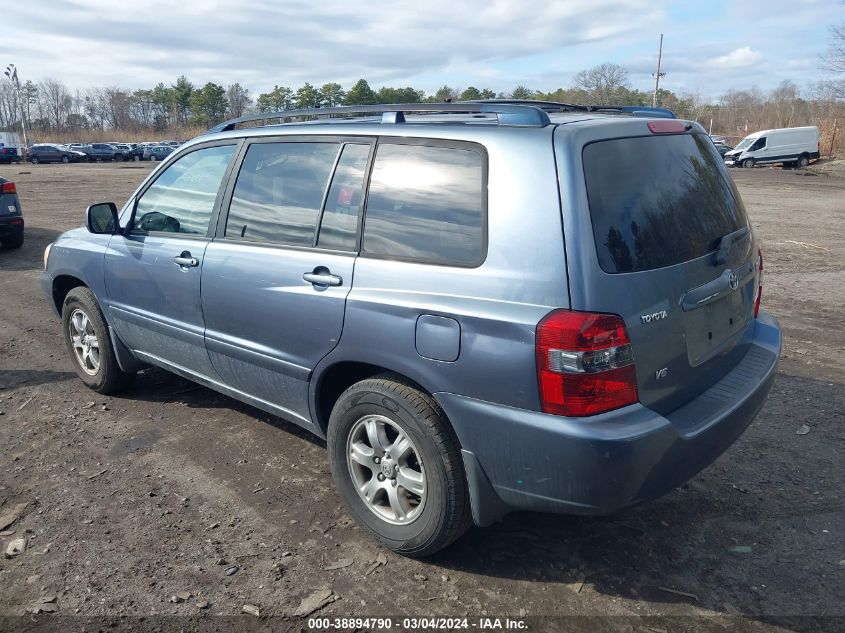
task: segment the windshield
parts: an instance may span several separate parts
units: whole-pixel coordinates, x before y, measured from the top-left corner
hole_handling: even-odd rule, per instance
[[[717,151],[705,134],[680,134],[675,135],[623,138],[591,143],[583,149],[584,171],[595,242],[601,268],[608,273],[634,272],[670,266],[700,257],[717,248],[720,238],[748,225],[744,207]]]
[[[734,149],[738,150],[742,150],[748,147],[753,144],[757,137],[747,137],[740,142],[740,143],[736,145]]]

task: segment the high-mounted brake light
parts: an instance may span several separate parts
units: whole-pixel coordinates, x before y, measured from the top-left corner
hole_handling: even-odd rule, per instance
[[[754,305],[754,318],[757,318],[759,313],[762,295],[763,259],[761,249],[758,249],[758,259],[757,263],[758,273],[758,285]]]
[[[16,194],[16,186],[14,182],[10,181],[6,181],[0,185],[0,193],[5,194]]]
[[[652,134],[674,134],[683,133],[691,129],[691,125],[679,120],[665,120],[648,121],[647,125]]]
[[[555,310],[542,319],[536,329],[536,357],[541,404],[544,412],[567,416],[587,416],[601,413],[634,403],[638,400],[636,375],[631,345],[623,319],[617,315]]]

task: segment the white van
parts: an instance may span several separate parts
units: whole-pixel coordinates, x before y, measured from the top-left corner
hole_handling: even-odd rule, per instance
[[[18,133],[0,132],[0,163],[7,163],[18,162],[19,158],[23,157],[23,146],[21,145]]]
[[[756,164],[775,164],[780,163],[793,166],[806,167],[811,159],[819,159],[819,129],[814,126],[765,130],[751,134],[745,138],[730,151],[724,155],[725,163],[730,166],[752,167]]]

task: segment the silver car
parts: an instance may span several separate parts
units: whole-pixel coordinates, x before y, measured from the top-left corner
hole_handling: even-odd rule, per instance
[[[62,235],[45,253],[44,291],[59,315],[71,362],[83,383],[102,394],[125,388],[140,369],[153,364],[281,417],[326,438],[333,478],[350,514],[380,543],[407,556],[427,556],[457,539],[472,524],[486,527],[514,509],[591,514],[609,513],[669,492],[708,465],[735,441],[759,412],[774,379],[781,345],[780,326],[760,307],[763,263],[745,209],[713,143],[698,123],[550,105],[493,102],[362,106],[253,115],[222,124],[180,147],[145,180],[120,211],[111,202],[88,207],[85,226]],[[281,117],[293,122],[240,129],[237,125]]]

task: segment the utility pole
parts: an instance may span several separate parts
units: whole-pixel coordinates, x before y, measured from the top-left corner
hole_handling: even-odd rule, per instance
[[[655,78],[655,87],[653,97],[653,107],[657,107],[657,102],[660,78],[665,76],[666,72],[661,72],[662,51],[663,35],[661,32],[660,37],[659,49],[656,73],[652,73]]]
[[[24,106],[21,100],[21,88],[18,76],[17,70],[14,64],[10,64],[6,68],[4,73],[12,85],[15,89],[17,98],[16,100],[17,104],[20,109],[21,119],[21,124],[23,135],[24,146],[28,149],[29,145],[27,135]]]

